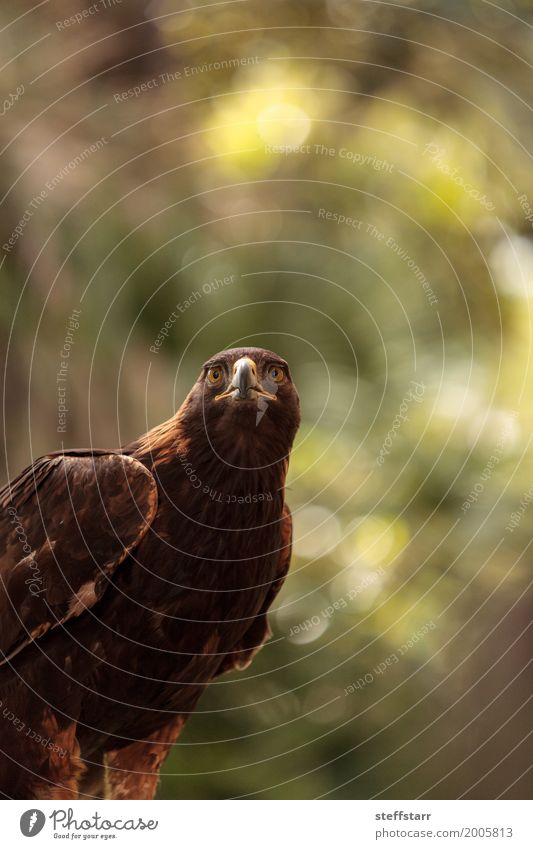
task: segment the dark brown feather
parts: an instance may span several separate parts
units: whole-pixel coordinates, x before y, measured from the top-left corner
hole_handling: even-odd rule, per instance
[[[0,664],[10,659],[33,639],[93,606],[103,593],[113,572],[145,534],[157,511],[157,487],[151,474],[142,464],[130,457],[106,452],[54,453],[40,458],[0,493]]]

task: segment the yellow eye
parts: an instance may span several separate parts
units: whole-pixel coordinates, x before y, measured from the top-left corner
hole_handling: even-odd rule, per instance
[[[269,378],[276,383],[280,383],[284,380],[285,376],[283,369],[277,366],[271,366],[268,372]]]
[[[218,385],[222,380],[223,376],[223,372],[222,368],[216,366],[209,369],[207,374],[207,378],[208,382],[212,385]]]

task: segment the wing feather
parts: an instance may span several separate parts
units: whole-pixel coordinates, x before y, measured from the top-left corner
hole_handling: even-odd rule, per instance
[[[157,485],[150,471],[141,463],[128,455],[102,451],[74,451],[51,454],[40,458],[0,491],[0,665],[10,659],[32,641],[56,626],[92,607],[104,592],[115,569],[136,546],[148,530],[157,510]]]

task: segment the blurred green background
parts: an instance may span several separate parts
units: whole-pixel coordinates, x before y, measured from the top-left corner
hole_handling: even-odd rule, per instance
[[[528,147],[533,131],[531,109],[532,3],[438,0],[396,4],[355,0],[239,0],[219,3],[99,1],[92,6],[54,0],[37,5],[4,1],[0,11],[3,107],[0,121],[2,214],[1,289],[5,480],[41,453],[64,446],[118,446],[174,413],[207,357],[221,348],[250,343],[272,348],[289,360],[301,396],[303,421],[291,463],[288,497],[295,518],[293,569],[271,616],[274,638],[245,673],[222,678],[211,686],[165,767],[159,798],[372,798],[522,798],[531,796],[531,560],[532,486],[531,299],[533,295],[533,174]]]

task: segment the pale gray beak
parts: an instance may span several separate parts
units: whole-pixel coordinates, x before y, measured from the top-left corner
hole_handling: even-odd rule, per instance
[[[234,368],[233,373],[232,384],[238,391],[237,397],[242,400],[246,400],[249,395],[249,390],[253,389],[257,384],[256,365],[250,358],[243,357],[236,362]]]
[[[251,400],[258,396],[266,397],[271,400],[276,400],[276,396],[265,391],[258,381],[256,364],[253,360],[247,357],[242,357],[236,361],[233,367],[232,379],[230,385],[226,391],[216,396],[215,401],[230,396],[238,400]]]

